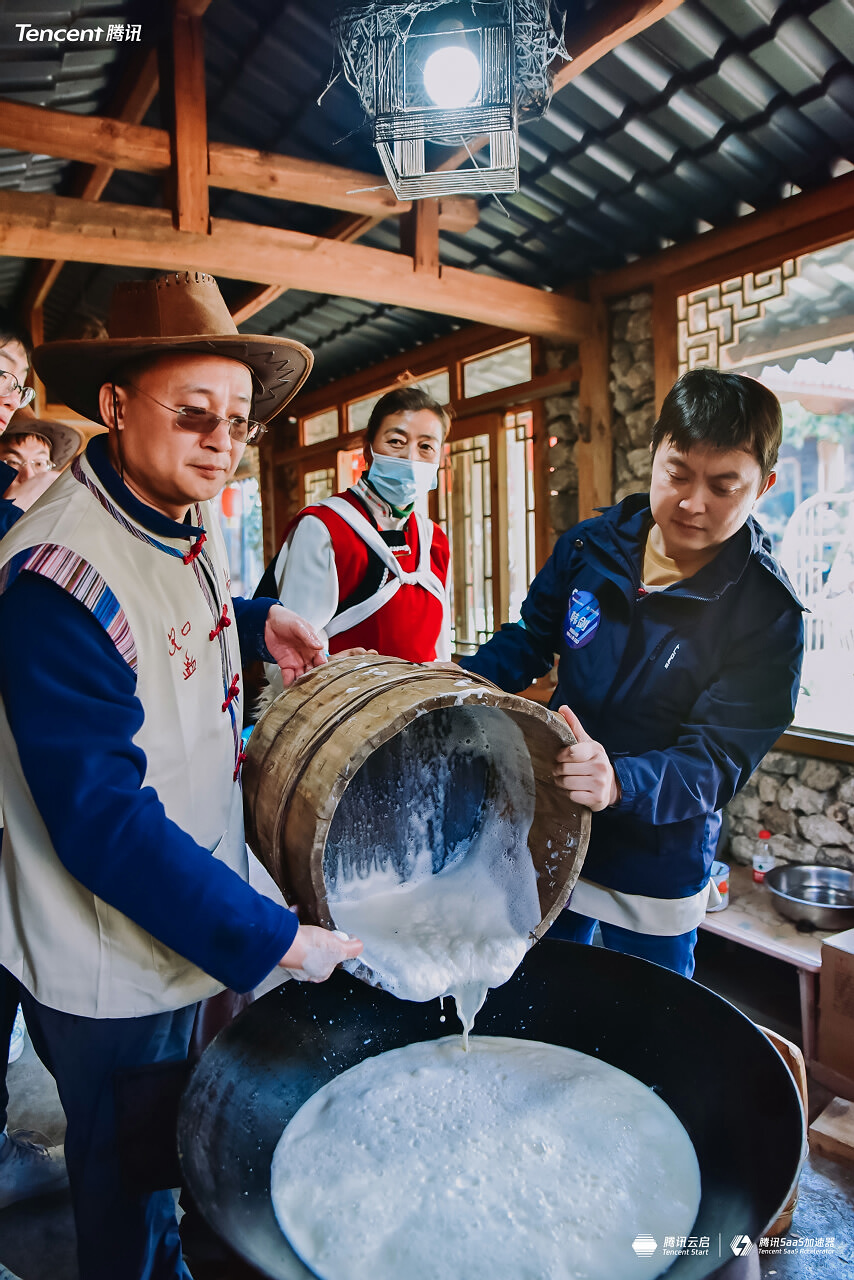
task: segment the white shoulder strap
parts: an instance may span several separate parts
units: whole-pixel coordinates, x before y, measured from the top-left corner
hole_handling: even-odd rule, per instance
[[[445,587],[432,569],[430,556],[432,547],[433,523],[416,512],[416,517],[419,539],[419,562],[415,572],[409,573],[402,570],[396,557],[375,528],[353,505],[334,495],[321,503],[336,512],[378,556],[391,575],[371,597],[334,616],[324,629],[330,637],[358,625],[376,613],[387,604],[404,584],[422,586],[444,604]]]

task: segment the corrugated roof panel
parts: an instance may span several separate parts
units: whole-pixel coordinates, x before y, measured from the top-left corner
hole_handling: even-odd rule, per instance
[[[767,26],[768,16],[759,13],[756,7],[741,0],[697,0],[701,8],[711,12],[731,33],[740,39],[745,39]],[[669,16],[664,21],[670,21]]]
[[[828,3],[811,15],[810,21],[840,53],[850,61],[854,61],[854,5],[848,0],[848,4]]]

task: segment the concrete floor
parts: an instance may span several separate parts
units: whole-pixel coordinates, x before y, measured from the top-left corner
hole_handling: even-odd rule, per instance
[[[835,1243],[828,1254],[795,1242],[784,1253],[765,1253],[760,1260],[763,1280],[841,1280],[854,1271],[854,1166],[811,1154],[801,1176],[799,1201],[788,1241],[833,1237]],[[697,953],[697,978],[724,995],[749,1014],[793,1040],[797,1040],[797,986],[786,966],[708,935],[701,935]],[[78,1280],[70,1199],[67,1192],[0,1211],[0,1262],[23,1280]],[[52,1080],[28,1043],[20,1060],[9,1068],[10,1128],[40,1129],[52,1143],[63,1140],[64,1118]],[[811,1082],[810,1120],[830,1101],[830,1093]]]

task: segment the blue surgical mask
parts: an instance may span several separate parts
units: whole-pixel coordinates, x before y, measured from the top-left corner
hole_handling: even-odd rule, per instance
[[[438,485],[438,464],[374,454],[368,473],[368,479],[379,494],[396,509],[403,510],[413,505],[417,499],[424,496]]]

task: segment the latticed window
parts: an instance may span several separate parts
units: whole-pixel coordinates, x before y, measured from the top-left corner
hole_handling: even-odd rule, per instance
[[[457,440],[458,426],[446,448],[446,463],[440,475],[437,519],[447,534],[451,548],[452,649],[459,654],[472,654],[503,622],[519,620],[520,608],[537,567],[535,492],[534,413],[528,409],[524,412],[490,415],[465,428],[474,433]],[[476,430],[479,423],[489,429]]]
[[[783,405],[783,440],[774,487],[759,502],[756,515],[771,537],[775,551],[810,613],[805,616],[806,645],[801,693],[795,719],[796,727],[851,736],[854,719],[854,239],[784,262],[764,272],[751,272],[685,294],[676,302],[679,372],[706,366],[752,375],[775,392]]]
[[[494,626],[491,466],[489,434],[483,434],[450,443],[446,465],[442,470],[439,487],[439,521],[447,534],[451,548],[450,579],[452,630],[452,649],[459,654],[470,654],[493,633]]]
[[[324,467],[319,469],[306,472],[303,479],[304,497],[304,506],[312,505],[336,493],[336,467]]]

